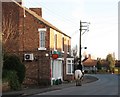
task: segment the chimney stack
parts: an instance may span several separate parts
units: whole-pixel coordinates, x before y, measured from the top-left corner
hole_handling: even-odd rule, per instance
[[[15,1],[21,5],[22,5],[22,0],[13,0]]]
[[[31,8],[29,9],[35,12],[35,13],[42,17],[42,8]]]

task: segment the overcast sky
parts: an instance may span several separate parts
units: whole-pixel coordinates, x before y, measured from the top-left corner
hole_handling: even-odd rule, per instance
[[[85,51],[87,54],[91,54],[94,58],[100,57],[102,58],[106,58],[107,54],[112,53],[114,52],[117,59],[118,57],[118,1],[120,0],[24,0],[24,6],[28,7],[40,7],[42,8],[43,18],[45,19],[52,24],[62,31],[70,36],[71,36],[72,40],[71,44],[73,48],[77,43],[78,46],[79,42],[79,36],[80,20],[83,22],[90,22],[89,28],[89,32],[85,32],[84,36],[83,34],[82,37],[82,47],[87,47],[87,50],[82,49],[82,53],[83,52]]]

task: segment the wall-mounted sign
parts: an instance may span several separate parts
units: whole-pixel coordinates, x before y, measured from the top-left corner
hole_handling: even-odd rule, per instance
[[[59,58],[58,57],[58,54],[52,54],[52,58],[55,59]]]

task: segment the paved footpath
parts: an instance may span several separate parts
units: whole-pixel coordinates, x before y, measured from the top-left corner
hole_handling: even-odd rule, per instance
[[[32,95],[45,92],[49,91],[58,90],[63,88],[67,88],[75,86],[75,82],[65,82],[59,85],[55,85],[47,87],[41,87],[43,88],[39,87],[31,87],[23,89],[19,91],[14,91],[2,93],[3,96],[1,97],[23,97]],[[82,83],[83,84],[89,83],[94,81],[99,80],[95,77],[90,75],[85,75],[83,80]]]

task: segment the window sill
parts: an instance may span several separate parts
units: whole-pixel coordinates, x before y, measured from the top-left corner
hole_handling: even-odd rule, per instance
[[[38,50],[46,50],[46,48],[38,48]]]
[[[61,61],[65,59],[63,58],[57,58],[57,60]]]

